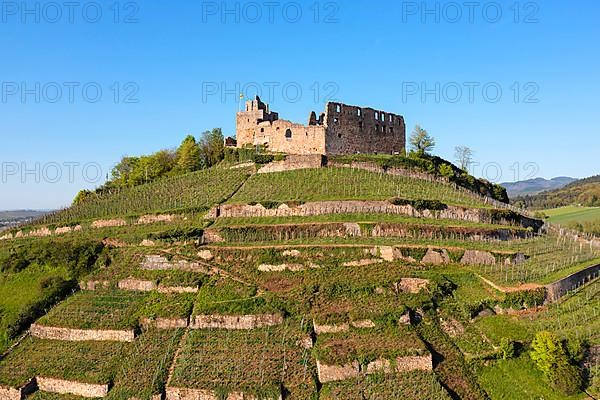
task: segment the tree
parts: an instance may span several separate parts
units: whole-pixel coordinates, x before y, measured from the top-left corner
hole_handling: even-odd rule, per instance
[[[467,171],[469,166],[472,162],[473,152],[469,147],[465,146],[456,146],[455,149],[455,159],[460,166],[461,170]]]
[[[416,152],[418,156],[422,156],[433,150],[435,146],[435,140],[426,130],[422,129],[420,125],[416,125],[414,131],[413,131],[409,140],[412,150]]]
[[[224,137],[220,128],[215,128],[211,131],[207,131],[203,133],[200,143],[201,151],[205,166],[210,167],[219,163],[224,157]]]
[[[191,135],[188,135],[183,141],[177,151],[177,169],[182,173],[187,173],[195,171],[201,168],[202,164],[201,150],[197,143],[195,138]]]
[[[118,187],[125,187],[130,185],[131,181],[131,177],[134,173],[136,168],[139,163],[139,157],[130,157],[124,156],[121,160],[111,171],[112,177],[112,182]]]

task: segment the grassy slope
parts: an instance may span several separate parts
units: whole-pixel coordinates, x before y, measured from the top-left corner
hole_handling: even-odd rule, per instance
[[[106,194],[93,197],[80,204],[42,219],[42,223],[66,224],[94,219],[130,216],[138,216],[144,214],[178,212],[189,210],[204,210],[227,199],[247,178],[251,170],[247,168],[229,169],[219,166],[185,175],[165,178],[155,182],[121,190],[112,194]]]
[[[578,223],[600,221],[600,207],[590,207],[569,206],[560,208],[544,210],[543,213],[549,216],[549,222],[561,225],[566,225],[572,222]]]
[[[417,179],[383,174],[346,168],[320,168],[289,171],[267,174],[254,174],[237,193],[230,199],[229,203],[243,203],[267,201],[276,201],[280,202],[291,201],[348,200],[385,200],[395,197],[407,199],[415,199],[438,200],[447,204],[481,207],[485,206],[480,200],[473,196],[456,190],[449,186]]]

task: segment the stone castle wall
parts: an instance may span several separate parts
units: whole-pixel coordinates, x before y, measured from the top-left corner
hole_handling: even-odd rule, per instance
[[[347,105],[340,103],[327,103],[325,111],[318,118],[314,112],[310,115],[307,126],[286,120],[280,120],[278,114],[270,111],[268,106],[258,98],[247,102],[245,110],[236,114],[236,134],[238,147],[264,145],[271,151],[292,154],[341,154],[364,153],[382,153],[391,154],[404,152],[405,146],[405,123],[403,116],[373,109]]]
[[[325,140],[326,144],[326,154],[379,153],[391,154],[404,152],[405,147],[405,125],[404,118],[400,115],[377,110],[370,108],[364,108],[337,103],[327,103],[325,122],[327,127]]]

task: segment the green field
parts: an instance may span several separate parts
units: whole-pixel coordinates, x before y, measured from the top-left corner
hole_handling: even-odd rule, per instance
[[[561,225],[567,225],[571,223],[600,222],[600,207],[590,207],[568,206],[559,208],[544,210],[542,212],[549,217],[549,222]]]

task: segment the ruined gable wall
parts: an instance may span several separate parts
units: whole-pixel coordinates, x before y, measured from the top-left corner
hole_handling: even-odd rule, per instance
[[[363,153],[372,153],[391,154],[396,152],[401,153],[405,148],[405,136],[406,130],[404,118],[399,115],[369,108],[364,108],[337,103],[328,103],[326,109],[325,125],[327,126],[326,137],[326,154],[350,154],[358,152]]]

